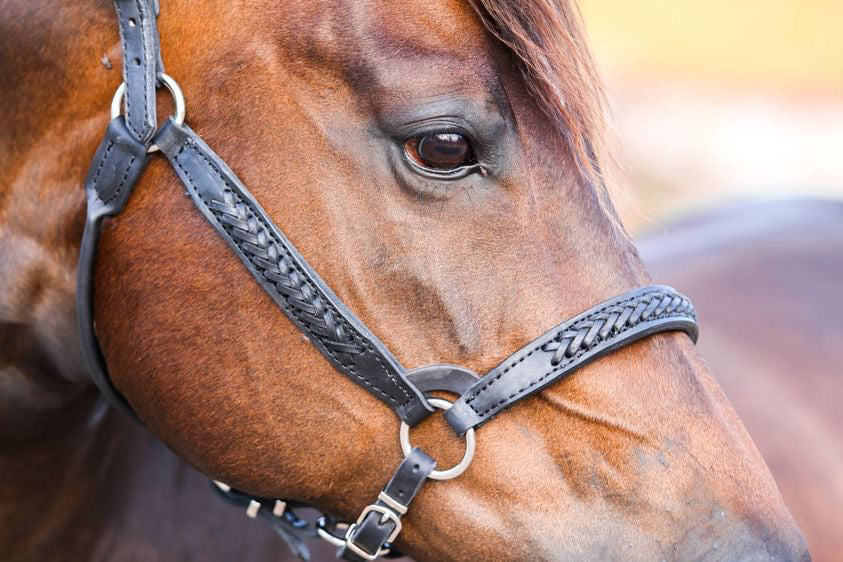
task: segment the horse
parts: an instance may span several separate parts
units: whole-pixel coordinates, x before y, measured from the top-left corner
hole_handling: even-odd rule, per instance
[[[843,281],[843,202],[820,200],[786,200],[769,202],[739,203],[677,222],[656,235],[651,234],[638,239],[640,251],[656,280],[681,285],[696,302],[707,331],[699,343],[720,383],[765,458],[816,560],[836,560],[843,550],[839,529],[843,528],[843,477],[839,468],[843,465],[843,418],[836,400],[843,392],[841,339],[843,335],[843,310],[836,296]]]
[[[393,2],[226,2],[164,1],[157,23],[168,70],[187,92],[189,124],[228,162],[321,277],[406,366],[453,362],[483,373],[563,319],[650,279],[612,208],[606,183],[611,143],[605,141],[601,90],[574,5],[562,0]],[[480,431],[474,461],[461,478],[424,487],[407,516],[396,546],[417,560],[708,559],[809,559],[805,544],[761,456],[712,375],[683,333],[662,333],[632,344],[504,412]],[[350,521],[370,502],[402,457],[392,410],[340,374],[277,309],[191,204],[166,161],[152,156],[123,214],[104,224],[94,276],[96,330],[113,384],[146,427],[196,470],[254,496],[302,501]],[[86,208],[82,179],[108,120],[109,99],[120,83],[120,47],[112,6],[97,0],[62,3],[5,1],[2,8],[2,196],[0,201],[3,355],[0,419],[3,445],[0,545],[16,559],[86,559],[125,551],[155,557],[141,545],[121,551],[112,515],[123,510],[120,467],[134,466],[126,425],[97,395],[82,355],[74,308],[77,262]],[[414,430],[413,441],[446,467],[462,456],[463,442],[437,417]],[[231,539],[218,527],[213,542]]]

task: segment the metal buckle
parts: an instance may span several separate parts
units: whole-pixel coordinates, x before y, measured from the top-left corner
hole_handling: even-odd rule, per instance
[[[366,518],[372,512],[381,513],[380,524],[384,524],[388,521],[392,521],[395,527],[384,542],[392,544],[402,530],[401,516],[387,507],[373,504],[366,507],[358,518],[356,522],[350,525],[346,534],[345,546],[364,559],[372,561],[380,557],[389,553],[389,549],[385,548],[379,548],[378,552],[374,554],[369,553],[356,544],[352,538],[356,529]]]

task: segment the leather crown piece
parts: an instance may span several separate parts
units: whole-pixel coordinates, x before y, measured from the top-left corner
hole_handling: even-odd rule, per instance
[[[122,213],[152,150],[162,150],[201,214],[225,241],[275,303],[336,369],[391,407],[407,426],[416,425],[434,410],[425,393],[440,389],[460,395],[444,416],[457,434],[469,433],[473,455],[473,431],[505,409],[590,362],[625,345],[658,332],[683,330],[696,342],[698,328],[694,308],[688,299],[667,286],[653,286],[637,289],[607,301],[559,325],[522,348],[480,379],[468,369],[447,365],[435,365],[407,371],[376,336],[340,300],[300,254],[229,167],[188,126],[173,118],[157,130],[155,94],[159,79],[164,79],[156,22],[157,2],[152,7],[147,0],[114,0],[123,52],[124,114],[111,120],[86,178],[87,213],[78,266],[77,306],[82,348],[94,381],[109,402],[133,417],[131,406],[113,385],[94,330],[92,273],[103,218]],[[405,458],[376,502],[366,508],[356,523],[346,528],[345,536],[333,536],[324,526],[314,531],[287,508],[293,503],[249,496],[218,482],[216,489],[233,503],[246,505],[247,515],[267,518],[300,558],[309,557],[303,539],[318,535],[340,547],[339,555],[348,560],[372,560],[387,553],[401,529],[400,519],[426,478],[444,479],[451,476],[434,471],[435,463],[424,453],[407,445]]]

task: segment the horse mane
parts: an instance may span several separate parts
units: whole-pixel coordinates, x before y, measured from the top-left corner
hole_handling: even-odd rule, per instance
[[[574,0],[469,0],[485,25],[493,35],[511,50],[522,72],[527,87],[543,111],[553,122],[568,146],[582,179],[596,187],[603,183],[603,171],[609,163],[606,147],[605,95],[592,57],[587,45],[579,9]]]

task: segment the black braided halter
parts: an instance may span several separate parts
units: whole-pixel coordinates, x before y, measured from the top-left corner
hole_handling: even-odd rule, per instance
[[[289,509],[302,504],[246,495],[216,481],[214,488],[228,500],[245,507],[248,515],[266,517],[295,553],[305,560],[309,557],[303,538],[319,536],[339,547],[338,555],[347,560],[372,560],[390,553],[390,545],[401,531],[401,517],[426,479],[451,479],[466,470],[473,454],[475,429],[518,401],[567,376],[580,367],[634,341],[662,331],[684,331],[696,342],[698,328],[694,308],[688,299],[667,286],[639,288],[605,302],[553,328],[518,351],[481,378],[466,368],[450,365],[433,365],[407,371],[383,343],[349,310],[305,260],[232,171],[184,122],[184,103],[177,85],[164,71],[156,32],[157,0],[151,7],[148,0],[115,0],[123,53],[123,82],[112,105],[112,117],[86,178],[87,214],[78,267],[77,308],[83,350],[95,383],[112,404],[133,417],[131,406],[112,384],[94,329],[92,307],[93,287],[92,272],[103,218],[122,212],[151,152],[162,151],[188,191],[197,208],[296,327],[301,330],[334,367],[394,409],[402,422],[401,445],[406,457],[375,502],[364,509],[356,523],[347,526],[324,515],[313,527]],[[457,434],[467,436],[467,452],[462,462],[449,470],[437,471],[433,460],[420,449],[411,447],[406,431],[432,413],[435,407],[445,409],[445,418]],[[176,115],[156,131],[155,90],[160,82],[168,87],[176,100]],[[425,396],[435,389],[460,395],[454,403]]]

